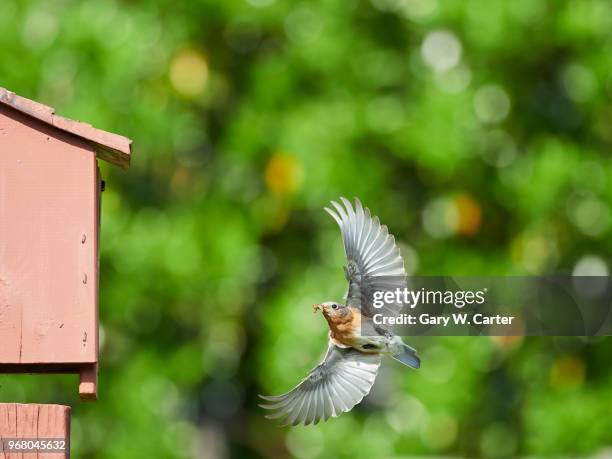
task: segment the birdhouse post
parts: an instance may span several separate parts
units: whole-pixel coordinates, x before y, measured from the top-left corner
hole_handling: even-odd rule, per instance
[[[67,119],[55,114],[52,108],[24,98],[0,87],[0,373],[76,373],[80,375],[79,394],[82,399],[95,399],[97,395],[98,343],[98,274],[101,194],[103,187],[97,163],[98,158],[125,169],[130,165],[131,141],[124,137],[96,129],[87,124]],[[31,430],[34,408],[40,421],[40,411],[48,415],[47,427],[66,430],[70,410],[54,405],[25,405],[9,404],[0,406],[0,438],[9,438]],[[18,423],[16,432],[6,432],[3,412]]]

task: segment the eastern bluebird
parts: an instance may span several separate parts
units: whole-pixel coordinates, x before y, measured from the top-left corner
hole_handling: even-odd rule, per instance
[[[374,383],[383,355],[388,355],[412,368],[420,368],[420,360],[415,349],[407,345],[389,330],[373,323],[373,315],[380,312],[386,316],[398,315],[401,307],[399,302],[385,303],[382,308],[375,308],[372,303],[373,292],[396,291],[407,287],[406,273],[399,249],[385,226],[381,225],[377,217],[372,218],[369,209],[363,208],[359,200],[355,200],[355,210],[348,200],[341,198],[344,207],[335,202],[331,202],[336,211],[325,208],[338,224],[341,230],[347,262],[344,272],[349,285],[345,304],[331,301],[313,305],[315,311],[321,311],[329,326],[328,349],[322,362],[310,371],[306,377],[295,388],[279,396],[259,396],[268,402],[259,405],[273,412],[266,417],[272,419],[285,418],[285,425],[314,424],[349,411],[367,395]]]

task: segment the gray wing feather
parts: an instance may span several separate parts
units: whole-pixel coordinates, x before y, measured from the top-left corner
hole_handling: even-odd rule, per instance
[[[321,419],[325,421],[331,417],[337,417],[342,413],[350,410],[368,394],[375,380],[381,360],[380,355],[372,354],[365,354],[352,349],[339,348],[330,342],[325,357],[321,363],[311,371],[295,388],[279,396],[259,396],[267,401],[259,406],[271,411],[266,417],[272,419],[285,418],[285,424],[290,425],[318,423]]]
[[[355,209],[347,199],[340,197],[342,204],[332,201],[332,206],[335,210],[325,208],[340,227],[347,259],[346,275],[349,286],[346,297],[348,305],[361,308],[363,314],[370,317],[379,312],[389,316],[399,314],[401,307],[400,303],[385,304],[384,308],[376,309],[372,304],[374,291],[393,291],[398,288],[402,289],[407,287],[406,273],[404,267],[404,263],[393,236],[389,234],[386,226],[382,225],[377,217],[372,217],[368,208],[364,208],[359,200],[355,199]]]

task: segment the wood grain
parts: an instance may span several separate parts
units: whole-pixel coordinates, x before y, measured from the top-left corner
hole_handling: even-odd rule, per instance
[[[0,439],[49,439],[53,438],[66,439],[69,443],[70,435],[70,407],[62,405],[0,403]],[[70,454],[68,446],[64,453],[30,453],[0,452],[0,459],[26,459],[30,458],[45,459],[52,459],[69,458]]]

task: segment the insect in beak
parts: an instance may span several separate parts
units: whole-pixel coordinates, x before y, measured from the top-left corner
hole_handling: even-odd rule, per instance
[[[322,312],[322,306],[319,304],[314,304],[313,307],[313,313],[317,313],[315,312],[320,311]]]

